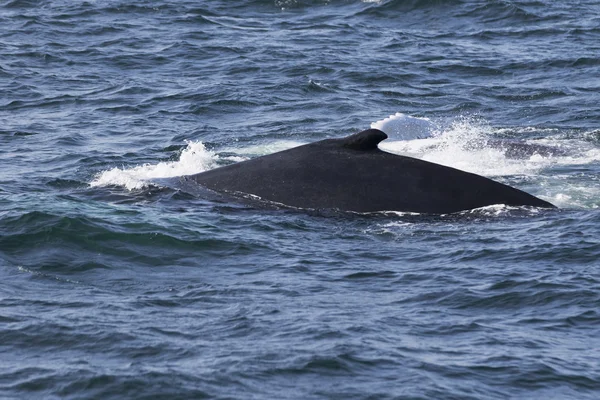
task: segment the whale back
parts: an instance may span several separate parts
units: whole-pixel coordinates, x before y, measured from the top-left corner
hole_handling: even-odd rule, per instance
[[[478,175],[414,158],[383,152],[376,146],[388,136],[378,129],[370,129],[344,138],[324,140],[193,175],[191,179],[212,190],[233,195],[254,195],[266,200],[294,207],[316,209],[336,209],[361,212],[384,211],[396,211],[426,213],[449,213],[496,204],[554,207],[551,204],[519,190]]]

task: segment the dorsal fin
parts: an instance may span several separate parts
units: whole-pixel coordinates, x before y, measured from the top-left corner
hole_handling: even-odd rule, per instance
[[[342,139],[343,141],[343,146],[351,149],[365,151],[377,149],[378,144],[389,137],[383,132],[379,130],[375,129],[368,129],[352,135]]]

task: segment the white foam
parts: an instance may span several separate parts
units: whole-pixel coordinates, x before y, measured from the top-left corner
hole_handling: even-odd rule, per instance
[[[377,129],[382,131],[388,135],[388,137],[394,140],[410,140],[427,138],[432,136],[436,133],[437,128],[430,119],[410,116],[399,112],[384,119],[371,123],[370,127],[373,129]]]
[[[434,137],[417,140],[385,141],[380,144],[381,149],[392,153],[406,155],[466,171],[486,176],[531,175],[537,174],[542,169],[556,162],[555,157],[546,157],[536,154],[524,159],[515,159],[507,157],[503,148],[488,146],[487,139],[493,138],[494,130],[489,126],[482,122],[470,119],[460,119],[451,124],[444,130],[437,132]]]
[[[546,186],[546,190],[547,194],[538,197],[550,202],[560,208],[576,208],[580,209],[591,208],[596,209],[600,208],[600,185],[589,185],[589,182],[570,182],[570,177],[564,177],[558,176],[553,178],[552,184]]]
[[[199,173],[215,167],[219,157],[212,152],[208,151],[201,142],[188,141],[187,146],[181,153],[179,160],[166,162],[160,162],[157,164],[146,164],[139,166],[128,168],[115,168],[99,173],[90,184],[92,187],[105,186],[122,186],[130,190],[143,188],[152,184],[152,179],[174,177]]]

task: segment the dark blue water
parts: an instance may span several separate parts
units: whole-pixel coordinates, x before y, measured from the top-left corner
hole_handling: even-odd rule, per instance
[[[192,399],[205,398],[232,399],[600,399],[600,1],[351,1],[291,0],[88,2],[5,0],[0,2],[0,397],[10,399]],[[450,215],[370,214],[274,209],[209,199],[193,187],[175,187],[170,179],[318,140],[357,132],[398,112],[393,119],[402,123],[382,148],[488,176],[557,204],[558,211],[497,206]],[[514,154],[496,143],[516,142],[553,150]]]

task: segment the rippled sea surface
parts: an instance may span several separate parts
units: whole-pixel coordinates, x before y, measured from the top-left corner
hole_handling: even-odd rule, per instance
[[[200,399],[599,399],[600,389],[600,1],[347,0],[131,1],[1,0],[0,5],[0,399]],[[557,205],[557,211],[497,206],[449,215],[349,214],[328,210],[291,210],[210,199],[194,188],[173,185],[174,178],[322,139],[339,137],[365,129],[391,115],[403,124],[380,147],[483,175],[526,191]],[[526,152],[512,152],[508,145],[516,143]]]

